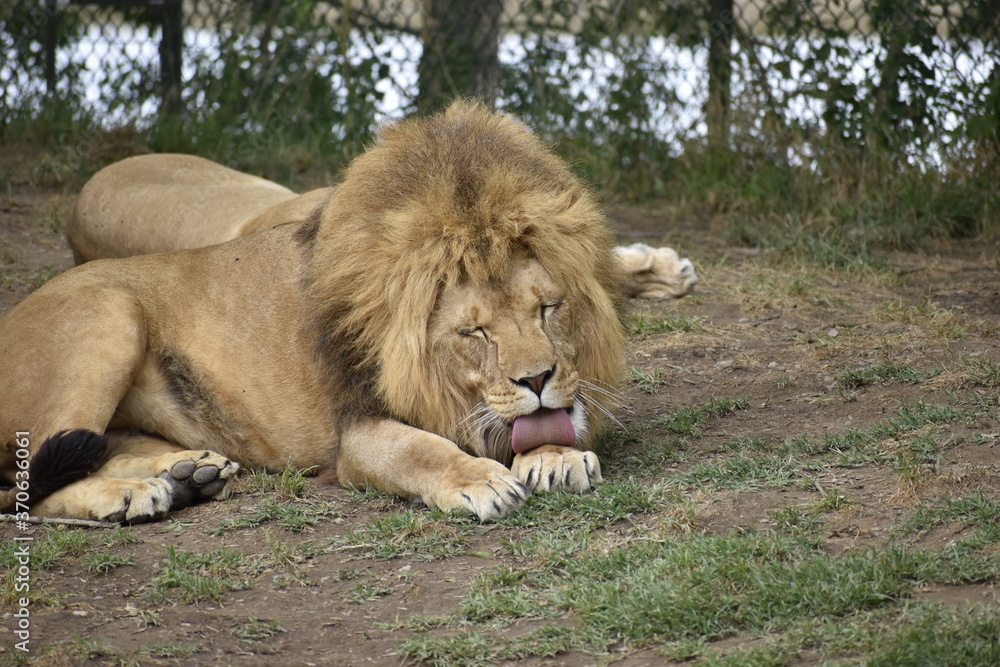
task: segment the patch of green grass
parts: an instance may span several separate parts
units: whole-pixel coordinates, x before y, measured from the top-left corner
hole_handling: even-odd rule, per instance
[[[31,564],[33,569],[43,570],[61,568],[68,564],[67,558],[79,557],[93,549],[92,534],[83,529],[59,525],[46,530],[45,534],[33,542],[31,557]]]
[[[881,362],[874,365],[858,369],[846,368],[836,374],[836,382],[845,389],[854,389],[875,384],[885,384],[891,382],[910,384],[917,384],[940,373],[938,370],[922,371],[888,362]]]
[[[98,542],[104,547],[111,548],[127,545],[137,544],[143,541],[141,537],[137,535],[131,527],[119,525],[109,531],[103,532]]]
[[[987,497],[980,489],[970,495],[957,499],[937,499],[919,506],[913,516],[901,524],[896,530],[897,535],[923,535],[933,528],[952,523],[963,524],[972,529],[972,536],[956,542],[954,548],[967,552],[977,551],[1000,544],[1000,502]]]
[[[157,612],[145,610],[140,610],[137,615],[138,620],[143,627],[158,627],[162,625],[162,620],[160,616]]]
[[[620,475],[584,494],[554,493],[537,494],[531,497],[522,509],[498,521],[498,525],[521,528],[539,527],[554,532],[564,525],[576,532],[591,530],[667,507],[682,500],[678,493],[661,485],[649,486],[632,477]]]
[[[651,432],[655,427],[655,423],[652,420],[631,425],[629,430],[619,429],[610,429],[602,433],[593,445],[593,449],[600,459],[603,474],[610,478],[618,475],[639,474],[660,470],[667,465],[679,461],[680,454],[676,446],[678,438],[665,438]]]
[[[251,487],[254,492],[265,494],[274,494],[280,499],[290,500],[300,498],[305,494],[308,484],[307,475],[313,469],[300,470],[294,469],[289,463],[281,473],[275,474],[260,470],[251,471],[247,478]]]
[[[467,521],[463,518],[453,519],[443,512],[435,511],[416,511],[408,509],[400,512],[370,519],[360,528],[336,540],[337,548],[349,548],[360,556],[380,560],[389,560],[405,556],[416,556],[425,560],[435,560],[449,557],[467,550],[467,538],[459,527]]]
[[[375,600],[385,596],[391,593],[392,589],[386,586],[379,580],[372,578],[360,578],[355,581],[354,587],[345,597],[345,601],[356,604],[361,604]]]
[[[96,551],[86,555],[83,559],[83,563],[87,570],[92,574],[97,574],[106,575],[116,568],[127,565],[135,565],[133,555],[124,555],[100,551]]]
[[[219,600],[224,592],[250,589],[250,578],[257,575],[262,568],[245,554],[229,549],[223,548],[207,553],[196,554],[177,550],[171,546],[167,550],[164,562],[149,584],[148,598],[155,603],[175,598],[187,603],[205,600]]]
[[[837,511],[854,504],[846,496],[840,493],[836,489],[832,489],[825,492],[822,498],[813,505],[813,509],[818,512],[824,513]]]
[[[840,433],[825,435],[820,439],[795,438],[787,442],[785,448],[788,453],[794,456],[809,455],[822,455],[826,462],[845,467],[855,467],[873,462],[884,463],[892,459],[883,446],[888,441],[929,425],[933,425],[966,422],[975,419],[975,413],[945,405],[926,404],[918,401],[899,406],[895,416],[862,428],[852,428]]]
[[[960,364],[968,379],[968,384],[990,388],[996,388],[1000,387],[1000,363],[995,362],[988,358],[984,357],[979,357],[975,358],[962,356],[960,360]]]
[[[811,509],[792,505],[787,505],[768,512],[769,517],[780,532],[790,535],[800,534],[805,535],[813,535],[823,526],[823,521],[815,515]]]
[[[739,437],[730,439],[726,442],[726,446],[729,450],[737,452],[768,452],[772,450],[772,446],[765,439],[754,437]]]
[[[658,315],[648,311],[639,311],[628,314],[625,319],[626,331],[630,336],[644,338],[654,334],[669,333],[684,333],[702,329],[701,324],[706,318],[690,317],[683,314],[671,315]]]
[[[312,542],[307,542],[297,545],[293,544],[268,530],[264,529],[264,535],[267,548],[270,553],[269,561],[272,565],[297,575],[298,566],[308,560],[324,552]]]
[[[695,436],[699,434],[704,423],[710,419],[729,415],[740,410],[745,410],[749,408],[749,400],[745,398],[737,398],[735,399],[712,399],[703,405],[681,408],[657,418],[655,426],[662,427],[673,433],[683,436]]]
[[[820,548],[810,535],[816,524],[807,514],[793,509],[773,514],[783,531],[772,535],[748,533],[723,536],[695,534],[625,542],[612,549],[591,550],[537,567],[505,566],[484,574],[472,583],[460,610],[451,621],[462,630],[452,637],[438,631],[433,638],[421,631],[403,646],[409,656],[438,664],[457,664],[462,660],[486,664],[508,654],[523,657],[538,655],[504,630],[523,619],[565,619],[567,627],[549,626],[559,651],[572,650],[601,653],[630,647],[687,646],[738,636],[776,633],[780,640],[787,631],[800,627],[804,620],[853,627],[871,612],[903,609],[916,589],[923,585],[998,581],[1000,555],[968,557],[954,552],[923,552],[894,547],[834,557]]]
[[[246,642],[260,642],[265,641],[284,631],[279,622],[275,620],[265,619],[260,619],[252,617],[233,626],[232,633],[236,638]]]
[[[46,229],[54,235],[58,236],[62,236],[65,231],[65,221],[61,216],[54,212],[49,211],[43,214],[38,221],[39,226]]]
[[[869,667],[890,667],[928,665],[961,667],[975,665],[1000,665],[1000,616],[995,608],[980,608],[960,609],[939,605],[920,609],[916,618],[911,618],[887,637],[868,663]]]
[[[50,265],[46,265],[41,267],[33,269],[11,270],[0,266],[0,287],[22,287],[28,290],[33,291],[37,289],[60,273],[58,268]]]
[[[595,444],[594,449],[601,459],[603,469],[617,475],[626,474],[650,475],[659,473],[667,465],[682,461],[685,438],[700,436],[702,428],[709,420],[726,416],[738,411],[749,409],[749,400],[744,398],[710,400],[704,404],[680,408],[651,419],[632,424],[628,431],[618,429],[605,432]]]
[[[256,528],[272,522],[292,532],[301,532],[328,518],[339,516],[339,510],[331,503],[320,500],[309,501],[301,499],[293,502],[264,499],[259,507],[240,513],[237,517],[224,519],[218,522],[217,526],[210,531],[211,535],[222,536],[234,531]]]
[[[204,648],[195,644],[177,643],[178,644],[158,645],[151,645],[144,648],[140,653],[140,655],[156,658],[189,658],[196,654],[204,652]]]
[[[422,634],[408,639],[401,647],[401,651],[418,662],[431,664],[437,667],[483,667],[495,665],[499,654],[497,640],[481,632],[468,630],[463,630],[451,636]]]
[[[779,455],[743,454],[736,454],[727,457],[698,464],[686,471],[672,476],[669,481],[684,487],[694,487],[706,490],[732,490],[751,491],[763,488],[784,488],[803,475],[806,466],[793,458]]]
[[[553,657],[570,649],[574,632],[568,628],[547,624],[518,637],[507,645],[500,654],[501,659],[515,661],[533,657]]]
[[[657,394],[662,386],[666,384],[666,378],[664,372],[659,369],[655,369],[646,374],[633,366],[628,370],[628,381],[632,382],[639,390],[649,394]]]
[[[101,639],[91,639],[78,636],[73,636],[67,650],[73,656],[86,660],[102,660],[118,666],[139,666],[139,661],[108,645]]]

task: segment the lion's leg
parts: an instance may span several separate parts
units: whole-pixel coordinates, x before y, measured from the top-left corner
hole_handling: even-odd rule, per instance
[[[418,498],[431,507],[469,512],[485,521],[503,517],[524,503],[528,493],[512,472],[497,461],[468,455],[447,439],[394,421],[365,421],[347,430],[341,438],[337,462],[337,472],[340,483],[364,488],[370,486],[408,498]]]
[[[227,497],[239,466],[214,452],[186,450],[157,437],[121,432],[111,432],[106,437],[105,453],[100,466],[93,474],[59,489],[32,506],[32,512],[38,515],[93,519],[116,522],[125,521],[135,523],[163,517],[168,511],[188,506],[203,499]],[[60,444],[71,447],[75,444],[67,438]]]
[[[96,476],[90,476],[62,488],[31,507],[31,513],[39,516],[69,518],[90,519],[103,521],[136,523],[164,517],[172,507],[173,491],[172,485],[166,480],[157,478],[143,479],[113,479]]]
[[[155,436],[123,432],[109,432],[108,437],[108,449],[105,463],[96,471],[95,475],[108,478],[131,479],[159,478],[167,481],[173,487],[172,510],[188,506],[202,499],[224,499],[231,493],[232,485],[240,468],[239,464],[213,451],[201,450],[188,450]]]
[[[100,440],[124,395],[128,392],[146,353],[147,339],[144,309],[139,299],[126,288],[101,286],[102,277],[84,268],[58,278],[34,293],[0,322],[0,422],[0,438],[16,432],[29,433],[32,458],[31,512],[47,516],[139,521],[161,516],[172,507],[185,505],[206,490],[210,496],[223,492],[228,483],[204,479],[208,472],[195,473],[196,463],[186,479],[187,466],[176,466],[183,460],[197,460],[203,452],[177,453],[175,448],[161,441],[158,455],[167,459],[127,463],[127,458],[113,463],[114,454],[136,456],[137,451],[129,452],[125,442],[109,438],[111,452],[104,450],[105,471],[82,479],[88,468],[66,465],[88,435]],[[235,471],[219,456],[216,477],[228,480]]]

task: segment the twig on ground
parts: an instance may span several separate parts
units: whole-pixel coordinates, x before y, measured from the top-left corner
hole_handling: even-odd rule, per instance
[[[100,528],[115,528],[119,526],[119,523],[80,519],[58,518],[31,516],[24,518],[19,518],[14,515],[6,514],[0,514],[0,522],[8,523],[23,522],[34,524],[40,524],[63,525]]]

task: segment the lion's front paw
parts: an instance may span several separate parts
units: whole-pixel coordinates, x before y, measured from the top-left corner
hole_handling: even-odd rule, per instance
[[[240,468],[239,464],[211,451],[186,451],[168,456],[179,459],[173,462],[168,461],[169,467],[157,476],[172,486],[173,496],[173,509],[186,507],[204,498],[221,499],[228,497],[231,492],[232,484]]]
[[[506,516],[521,506],[526,500],[529,493],[514,474],[503,465],[490,459],[473,458],[462,467],[463,478],[448,480],[444,491],[432,499],[425,499],[428,505],[435,506],[445,510],[457,510],[466,511],[476,515],[482,521],[490,521]]]
[[[567,491],[575,493],[582,493],[590,490],[593,485],[603,481],[599,459],[592,451],[582,451],[568,447],[552,445],[546,445],[515,456],[511,470],[529,491]]]

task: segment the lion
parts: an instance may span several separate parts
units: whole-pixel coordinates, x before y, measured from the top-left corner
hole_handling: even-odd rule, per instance
[[[227,497],[239,468],[310,470],[322,479],[362,489],[372,487],[437,508],[467,512],[486,522],[508,515],[538,491],[585,492],[602,481],[600,462],[590,446],[611,417],[624,367],[624,280],[607,223],[592,192],[519,121],[460,100],[441,113],[384,127],[373,145],[349,165],[342,183],[300,221],[276,226],[223,243],[189,250],[86,262],[56,277],[20,303],[0,323],[0,469],[13,487],[0,498],[0,508],[46,516],[134,523],[156,519],[200,500]],[[144,182],[105,199],[99,218],[110,226],[125,218],[134,202],[149,201],[149,211],[168,218],[186,206],[183,189],[159,199]]]
[[[329,200],[335,187],[317,189],[300,195],[272,181],[237,171],[200,157],[174,154],[153,154],[124,159],[101,170],[83,188],[65,230],[76,264],[103,258],[120,258],[152,253],[195,248],[225,242],[279,225],[304,222],[319,203]],[[615,254],[625,271],[627,296],[648,299],[678,298],[689,294],[699,281],[691,261],[668,247],[654,248],[641,242],[615,248]]]

